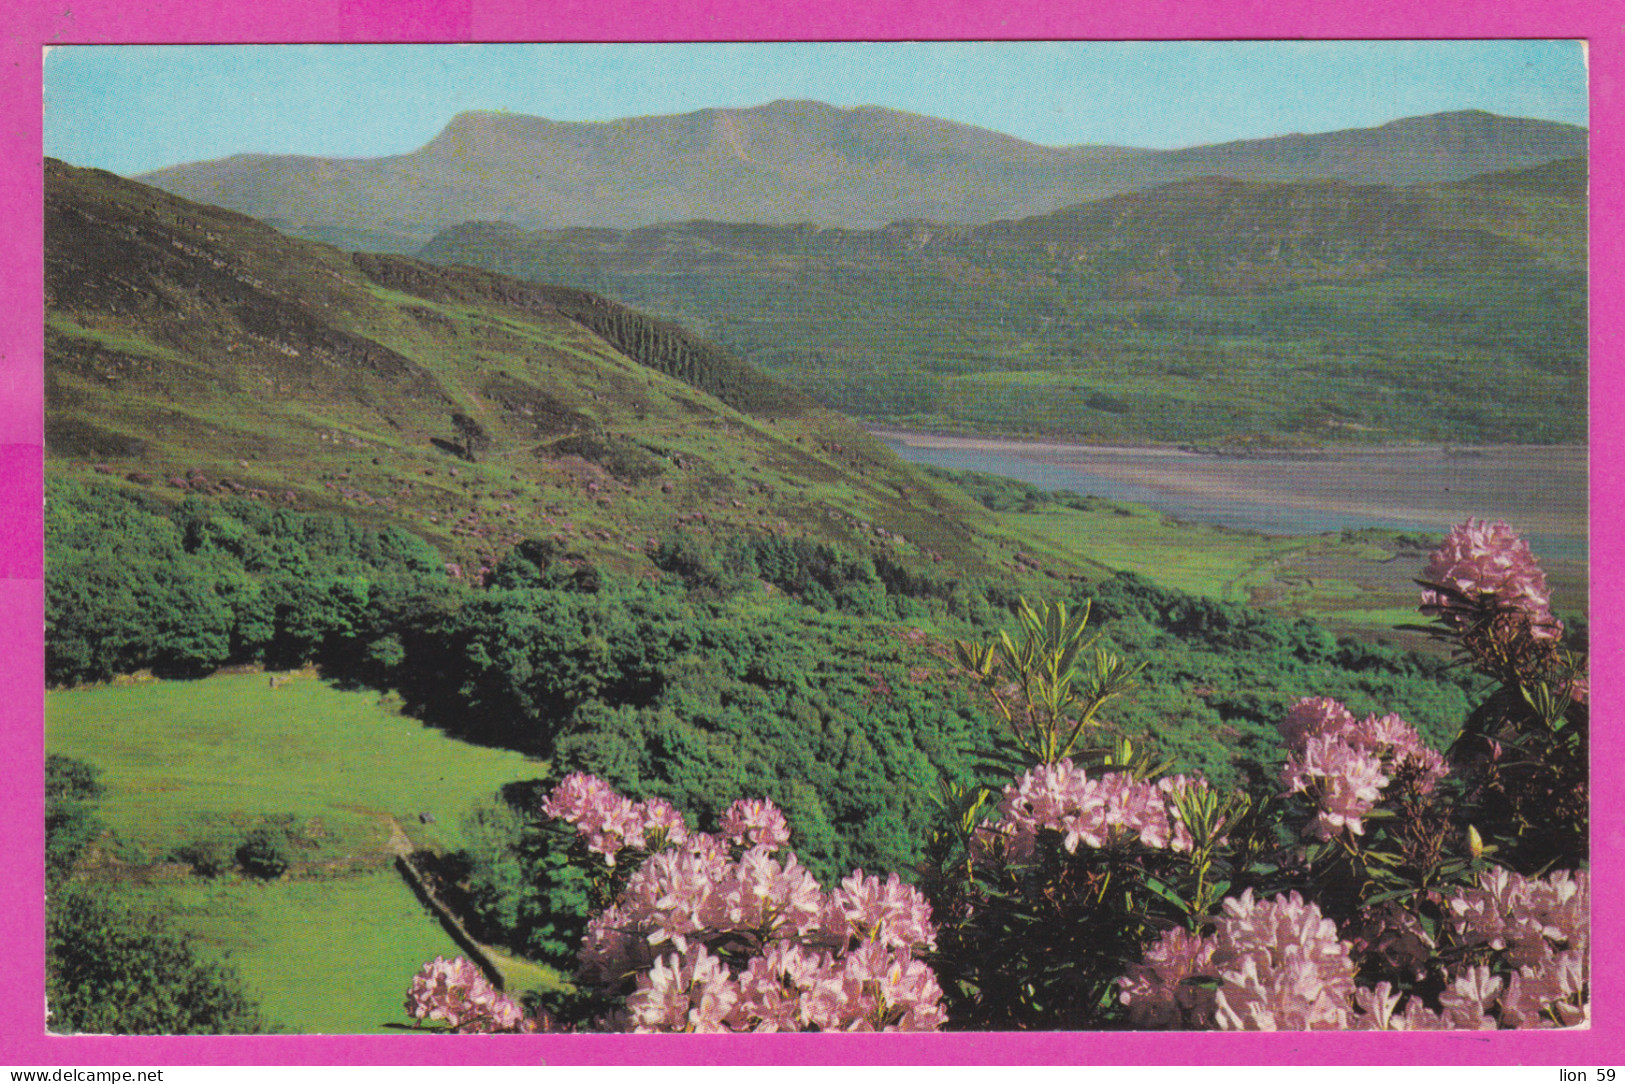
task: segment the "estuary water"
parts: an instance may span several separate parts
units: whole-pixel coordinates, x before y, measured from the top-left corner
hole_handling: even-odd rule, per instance
[[[1366,526],[1442,533],[1469,516],[1505,520],[1529,540],[1538,557],[1584,562],[1587,556],[1587,454],[1584,446],[1401,446],[1290,455],[1248,457],[1206,454],[1162,447],[1109,447],[942,436],[895,430],[872,431],[907,460],[955,470],[975,470],[1017,479],[1046,489],[1062,489],[1150,507],[1175,518],[1274,535],[1306,535]]]

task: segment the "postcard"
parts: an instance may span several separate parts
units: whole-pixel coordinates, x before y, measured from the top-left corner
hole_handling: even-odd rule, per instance
[[[1218,13],[1146,28],[1057,13],[839,27],[742,12],[563,28],[491,12],[288,5],[216,20],[40,10],[11,89],[15,114],[40,112],[39,143],[9,158],[18,306],[7,324],[9,747],[28,784],[12,798],[8,930],[29,949],[8,1064],[579,1063],[1607,1064],[1618,1050],[1616,841],[1607,809],[1618,744],[1589,720],[1613,701],[1611,575],[1614,424],[1602,336],[1611,235],[1596,162],[1609,162],[1614,30],[1595,18],[1458,21],[1450,38],[1411,11],[1239,24]]]

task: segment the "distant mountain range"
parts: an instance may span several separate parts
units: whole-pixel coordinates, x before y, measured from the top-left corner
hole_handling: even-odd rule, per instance
[[[622,229],[695,219],[869,229],[907,218],[968,225],[1041,215],[1075,203],[1210,174],[1251,182],[1332,179],[1361,184],[1405,185],[1443,182],[1585,154],[1587,130],[1570,125],[1469,111],[1398,120],[1373,128],[1267,138],[1164,151],[1111,146],[1046,147],[968,125],[876,107],[840,108],[813,101],[781,101],[757,107],[585,123],[485,111],[460,114],[430,143],[408,154],[367,160],[248,154],[159,170],[137,178],[176,195],[250,214],[286,232],[358,249],[409,252],[448,226],[471,220],[507,221],[524,228],[598,227]]]
[[[526,231],[506,223],[469,223],[447,230],[420,251],[424,259],[590,289],[684,323],[835,408],[872,421],[947,429],[1039,433],[1107,440],[1217,441],[1251,434],[1296,439],[1571,441],[1585,434],[1586,161],[1577,157],[1445,183],[1402,187],[1329,181],[1264,182],[1201,177],[1075,205],[1042,215],[970,228],[910,220],[871,231],[695,221],[623,231],[582,229]]]

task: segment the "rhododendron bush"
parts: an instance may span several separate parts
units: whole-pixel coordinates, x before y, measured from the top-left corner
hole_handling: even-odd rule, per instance
[[[1589,690],[1582,659],[1570,652],[1531,549],[1505,525],[1470,521],[1452,531],[1419,581],[1430,625],[1491,687],[1449,750],[1434,749],[1397,713],[1357,713],[1311,690],[1280,710],[1281,770],[1247,788],[1223,789],[1194,774],[1171,773],[1145,740],[1116,732],[1103,708],[1133,690],[1139,672],[1087,635],[1088,609],[1022,604],[1018,630],[989,645],[957,644],[953,660],[1004,725],[1005,743],[988,761],[1004,774],[980,785],[940,784],[942,815],[923,869],[875,876],[860,870],[828,888],[798,863],[787,818],[768,800],[740,798],[705,833],[665,800],[622,795],[596,776],[576,773],[557,783],[542,807],[593,873],[598,908],[579,949],[576,999],[559,1014],[580,1028],[644,1031],[722,1031],[1147,1028],[1420,1030],[1573,1026],[1588,1019],[1590,970],[1585,759]],[[495,989],[470,962],[435,960],[414,980],[407,1009],[422,1024],[452,1031],[551,1030],[552,1017]]]

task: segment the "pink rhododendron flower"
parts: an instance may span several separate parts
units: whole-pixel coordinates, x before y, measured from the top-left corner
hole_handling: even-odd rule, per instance
[[[1472,626],[1486,605],[1523,612],[1530,619],[1532,636],[1552,640],[1562,636],[1562,624],[1552,616],[1546,578],[1526,542],[1503,521],[1489,522],[1471,519],[1453,528],[1442,546],[1432,556],[1424,577],[1429,582],[1451,590],[1422,589],[1422,612],[1439,617],[1445,624],[1460,631]]]
[[[1326,698],[1302,699],[1290,709],[1280,728],[1287,742],[1288,756],[1280,778],[1289,793],[1304,793],[1317,803],[1319,812],[1310,829],[1319,839],[1328,840],[1345,830],[1363,835],[1364,817],[1378,804],[1395,771],[1404,767],[1413,772],[1421,793],[1429,793],[1449,769],[1444,757],[1425,745],[1415,729],[1398,715],[1369,716],[1359,721],[1342,703]]]
[[[669,849],[650,856],[631,877],[619,907],[630,928],[642,932],[649,943],[658,947],[668,941],[681,951],[686,949],[688,935],[705,928],[715,914],[717,885],[728,875],[730,867],[726,857],[685,849]]]
[[[781,864],[768,846],[757,846],[744,853],[718,881],[711,908],[706,913],[706,926],[714,931],[736,930],[749,931],[762,940],[801,935],[820,928],[826,903],[821,887],[813,876],[800,866],[794,854],[789,854]]]
[[[1537,967],[1550,962],[1559,951],[1572,950],[1586,957],[1589,947],[1589,878],[1586,872],[1555,871],[1543,878],[1528,879],[1499,866],[1480,875],[1478,887],[1462,890],[1446,900],[1446,915],[1462,944],[1483,945],[1503,952],[1514,968]]]
[[[674,953],[657,958],[651,968],[638,976],[637,989],[627,998],[626,1015],[631,1030],[639,1032],[714,1032],[728,1030],[725,1021],[739,998],[738,986],[721,960],[709,954],[703,945],[695,944],[681,954]]]
[[[1096,849],[1133,842],[1154,849],[1189,850],[1192,844],[1188,830],[1179,818],[1173,796],[1178,789],[1196,782],[1179,775],[1156,783],[1139,782],[1126,772],[1111,772],[1093,778],[1067,758],[1054,763],[1036,766],[1005,787],[998,820],[982,829],[994,837],[979,844],[979,855],[986,860],[996,854],[1015,863],[1031,859],[1038,834],[1046,829],[1060,833],[1067,853],[1075,853],[1080,845]]]
[[[1309,737],[1300,749],[1289,754],[1281,776],[1282,783],[1290,793],[1305,793],[1315,801],[1320,813],[1311,828],[1321,840],[1332,839],[1345,829],[1356,835],[1363,834],[1363,818],[1380,800],[1389,779],[1384,773],[1380,757],[1358,750],[1335,735]]]
[[[739,799],[734,802],[722,816],[720,826],[723,834],[736,844],[742,846],[764,846],[772,851],[787,844],[790,837],[789,827],[781,811],[772,803],[764,799]]]
[[[1204,1029],[1213,1027],[1216,1013],[1215,989],[1210,985],[1189,980],[1206,978],[1217,979],[1217,971],[1211,962],[1216,945],[1213,939],[1194,935],[1178,927],[1166,931],[1146,951],[1142,962],[1131,966],[1128,973],[1118,980],[1121,1003],[1128,1008],[1130,1020],[1136,1027],[1151,1029]]]
[[[1198,938],[1179,930],[1168,931],[1148,949],[1143,960],[1119,980],[1120,996],[1137,1025],[1162,1027],[1213,1027],[1228,1030],[1299,1030],[1350,1027],[1356,990],[1349,946],[1338,938],[1335,924],[1296,893],[1256,902],[1250,889],[1241,896],[1225,899],[1211,938]],[[1211,979],[1218,987],[1214,990],[1191,979]]]
[[[913,957],[907,949],[888,948],[879,941],[868,941],[845,955],[843,971],[844,1003],[839,1018],[839,1030],[862,1031],[934,1031],[947,1021],[940,1003],[942,993],[931,967]]]
[[[871,942],[890,948],[935,947],[935,932],[930,904],[918,890],[901,882],[895,872],[884,881],[856,870],[831,895],[825,910],[824,928],[839,949],[851,942]]]
[[[1250,889],[1241,896],[1225,899],[1215,930],[1212,964],[1222,982],[1215,995],[1215,1020],[1223,1030],[1298,1030],[1348,1027],[1350,1019],[1355,971],[1347,944],[1339,940],[1335,923],[1323,916],[1316,904],[1305,902],[1296,892],[1266,901],[1255,901]]]
[[[801,1031],[816,1026],[827,1030],[838,1029],[841,994],[841,979],[832,956],[826,952],[815,952],[792,942],[778,941],[769,945],[762,954],[751,959],[738,978],[739,997],[728,1021],[731,1030],[764,1032]]]
[[[584,773],[573,773],[560,782],[545,801],[542,808],[547,815],[562,820],[576,828],[590,850],[603,856],[608,864],[614,865],[617,854],[626,847],[642,848],[645,844],[643,811],[639,805],[621,796],[599,777]]]
[[[495,988],[472,961],[460,956],[450,960],[439,956],[425,964],[411,982],[406,999],[406,1011],[415,1020],[443,1021],[451,1031],[462,1033],[492,1033],[539,1029],[539,1023],[529,1019],[521,1006],[514,1000]]]
[[[641,825],[644,845],[654,851],[670,844],[682,844],[687,837],[688,829],[681,812],[664,799],[652,798],[636,804],[634,808]]]

